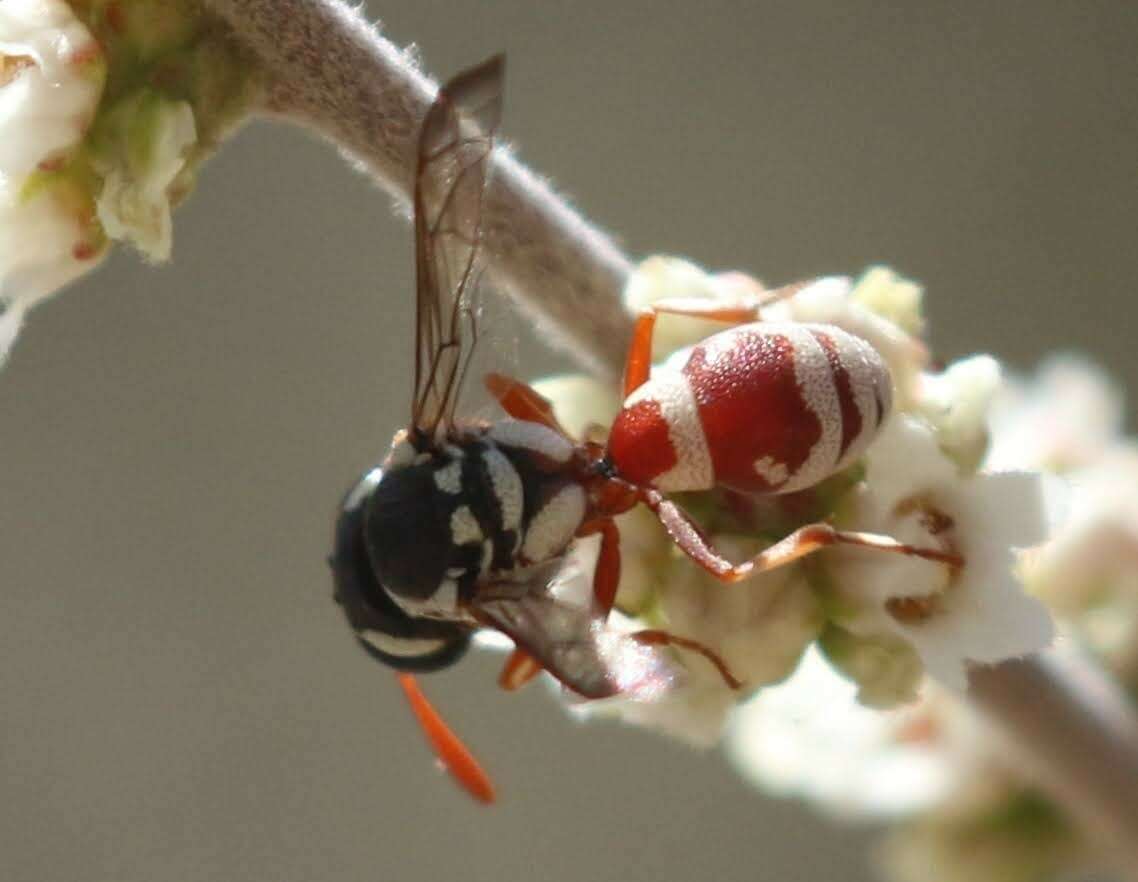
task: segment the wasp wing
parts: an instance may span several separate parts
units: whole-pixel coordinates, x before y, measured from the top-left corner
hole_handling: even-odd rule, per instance
[[[556,596],[550,584],[564,575],[550,577],[550,568],[542,568],[525,582],[497,583],[482,587],[471,604],[471,612],[481,623],[504,633],[566,687],[588,699],[600,699],[618,695],[637,700],[656,700],[676,686],[680,677],[667,657],[658,647],[639,642],[630,634],[614,629],[587,603],[581,604]]]
[[[419,134],[414,200],[417,300],[415,378],[411,425],[429,437],[450,423],[465,369],[477,339],[478,288],[482,206],[493,146],[493,138],[500,116],[504,57],[497,56],[461,74],[442,87],[426,115]]]

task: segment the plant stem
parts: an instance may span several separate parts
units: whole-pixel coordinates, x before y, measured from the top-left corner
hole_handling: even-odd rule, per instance
[[[416,130],[436,89],[402,52],[339,0],[207,0],[262,59],[270,79],[268,110],[329,137],[398,200],[407,204],[412,185]],[[1046,790],[1087,827],[1089,833],[1117,851],[1132,874],[1138,866],[1138,720],[1123,696],[1101,670],[1083,659],[1053,652],[976,670],[971,675],[973,704],[1010,737],[1023,773]],[[500,282],[591,370],[609,377],[619,373],[631,324],[619,295],[631,265],[608,238],[561,201],[544,182],[500,150],[483,220],[491,267]]]
[[[415,67],[410,57],[380,35],[357,11],[336,0],[207,0],[257,54],[268,72],[267,111],[321,133],[367,170],[398,202],[410,203],[418,128],[437,87]],[[620,294],[632,265],[607,236],[588,223],[543,181],[499,148],[483,210],[483,236],[491,273],[554,343],[571,352],[588,370],[610,377],[619,372],[632,326],[620,304]]]
[[[974,706],[985,714],[1003,733],[1020,772],[1063,805],[1107,850],[1127,879],[1138,880],[1138,720],[1127,698],[1112,680],[1087,658],[1053,649],[1030,658],[1008,661],[993,667],[979,667],[970,672],[970,695]]]

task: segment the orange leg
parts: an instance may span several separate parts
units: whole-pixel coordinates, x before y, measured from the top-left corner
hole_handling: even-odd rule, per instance
[[[594,571],[593,588],[595,606],[603,620],[607,619],[614,605],[619,585],[621,569],[620,542],[619,530],[612,518],[604,518],[586,523],[576,534],[581,537],[597,534],[601,534],[601,544]]]
[[[664,313],[738,324],[759,321],[762,306],[792,296],[810,282],[799,282],[776,289],[741,298],[734,302],[714,301],[698,298],[668,298],[660,300],[648,307],[638,315],[634,326],[633,337],[627,357],[624,378],[624,397],[628,396],[649,379],[653,333],[657,317]]]
[[[615,602],[620,576],[620,560],[619,531],[611,517],[586,523],[576,535],[582,537],[599,533],[601,537],[601,545],[595,568],[593,581],[594,605],[603,622],[607,618]],[[531,682],[544,668],[521,649],[515,649],[508,658],[499,675],[498,684],[503,690],[514,691]]]
[[[631,637],[639,642],[651,645],[673,645],[700,654],[714,666],[728,687],[735,690],[741,689],[744,684],[733,675],[722,658],[715,652],[703,644],[693,640],[675,635],[661,630],[652,629],[631,633]]]
[[[508,414],[516,419],[539,423],[568,438],[569,434],[558,422],[550,402],[525,383],[498,373],[488,373],[484,379],[485,386]]]
[[[494,787],[488,775],[461,741],[446,724],[421,691],[415,678],[408,673],[398,673],[397,677],[414,714],[436,755],[445,769],[463,789],[479,802],[489,804],[495,801]]]
[[[514,649],[509,656],[498,677],[498,686],[507,691],[516,691],[534,679],[543,669],[541,665],[522,649]]]
[[[691,559],[715,578],[726,583],[735,583],[756,574],[785,565],[827,546],[842,544],[913,556],[959,568],[963,566],[964,560],[959,554],[942,550],[912,546],[878,534],[838,530],[825,523],[807,524],[743,563],[733,564],[713,549],[689,517],[674,503],[664,498],[660,492],[650,488],[642,488],[639,492],[640,499],[651,509],[678,547]]]

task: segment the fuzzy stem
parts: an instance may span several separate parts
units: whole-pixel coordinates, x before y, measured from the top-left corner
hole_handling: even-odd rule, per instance
[[[334,142],[402,204],[410,203],[418,127],[437,88],[400,49],[382,37],[355,10],[336,0],[208,0],[209,5],[227,20],[267,67],[270,81],[266,97],[268,111],[316,131]],[[539,178],[503,150],[498,150],[482,216],[484,241],[492,274],[549,337],[576,357],[589,370],[611,377],[617,372],[631,332],[631,321],[618,304],[631,264],[609,238],[588,223]]]
[[[436,89],[400,51],[339,0],[207,0],[262,59],[270,76],[269,110],[332,139],[402,203],[410,199],[416,130]],[[975,705],[1011,737],[1022,771],[1046,789],[1097,837],[1122,854],[1125,866],[1138,867],[1138,722],[1114,684],[1095,666],[1073,656],[1052,653],[973,671],[971,692]],[[619,372],[631,326],[619,296],[631,264],[610,241],[558,198],[545,183],[501,151],[483,219],[492,271],[591,370],[611,377]]]
[[[1104,847],[1127,879],[1138,880],[1138,724],[1131,704],[1115,683],[1087,660],[1070,652],[1051,650],[1027,659],[1009,661],[995,667],[974,669],[970,674],[970,697],[1005,736],[1013,757],[1026,777],[1058,800]]]

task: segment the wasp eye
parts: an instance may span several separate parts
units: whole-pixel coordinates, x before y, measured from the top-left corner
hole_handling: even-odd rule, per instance
[[[410,617],[394,602],[376,575],[365,539],[365,515],[372,497],[384,476],[381,469],[376,468],[364,476],[345,498],[335,525],[333,553],[329,559],[335,588],[335,597],[364,649],[377,660],[394,669],[423,672],[448,667],[462,657],[469,645],[470,633],[468,629],[453,622]]]

